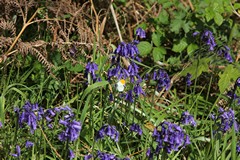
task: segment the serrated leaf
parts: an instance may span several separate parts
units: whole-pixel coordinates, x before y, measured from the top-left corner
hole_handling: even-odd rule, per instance
[[[225,68],[224,72],[219,74],[220,79],[219,80],[218,84],[220,92],[221,93],[223,93],[231,84],[233,82],[237,79],[240,75],[239,69],[235,68],[234,67],[234,66],[230,64],[231,65],[229,65]]]
[[[141,56],[145,56],[149,54],[150,52],[151,54],[152,46],[149,42],[145,41],[141,41],[137,46],[139,50]]]
[[[177,43],[173,45],[172,51],[177,52],[182,52],[187,46],[188,45],[187,42],[186,38],[181,39],[178,43]]]
[[[191,43],[192,44],[188,45],[187,50],[187,54],[190,55],[194,53],[194,51],[195,51],[199,48],[197,44]]]
[[[158,22],[162,24],[166,24],[164,25],[169,24],[169,14],[168,13],[164,8],[159,15],[157,19]]]
[[[210,59],[208,58],[203,58],[199,60],[199,62],[196,60],[192,63],[193,64],[183,70],[180,75],[182,76],[186,76],[188,72],[189,73],[192,75],[192,76],[191,80],[193,80],[198,77],[203,73],[201,72],[208,72],[209,67],[208,66],[209,61],[210,63]]]
[[[170,26],[170,30],[176,34],[178,34],[179,33],[181,28],[182,28],[183,22],[183,20],[179,19],[174,19],[173,21],[172,19]]]
[[[155,62],[158,61],[162,60],[163,59],[165,54],[166,54],[166,49],[165,48],[160,46],[161,47],[154,47],[153,52],[153,58]]]
[[[221,14],[217,13],[215,13],[214,19],[215,23],[219,26],[223,23],[223,16],[222,18]]]

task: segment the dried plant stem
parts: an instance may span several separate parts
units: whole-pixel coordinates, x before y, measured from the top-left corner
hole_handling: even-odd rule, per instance
[[[59,159],[62,160],[63,160],[63,159],[59,153],[57,151],[52,145],[48,139],[41,126],[39,124],[39,127],[45,139],[51,148],[56,154]]]
[[[5,55],[9,55],[8,54],[13,48],[22,34],[24,31],[28,26],[29,24],[30,26],[31,22],[33,19],[37,14],[40,9],[39,7],[28,21],[25,25],[24,23],[24,25],[19,33],[10,47],[5,54]]]
[[[110,8],[112,15],[114,19],[115,24],[118,32],[119,37],[121,42],[123,42],[123,41],[119,27],[116,16],[112,3],[111,1],[110,6]],[[126,58],[122,57],[123,62],[126,68],[128,68],[128,67],[130,64],[128,60]]]
[[[110,8],[112,15],[114,19],[115,24],[118,32],[119,37],[121,42],[123,42],[123,41],[119,27],[116,16],[112,3],[110,3]]]

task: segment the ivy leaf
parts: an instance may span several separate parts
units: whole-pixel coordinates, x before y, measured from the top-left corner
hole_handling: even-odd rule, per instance
[[[141,56],[147,56],[150,52],[151,54],[152,46],[149,42],[145,41],[141,41],[137,46],[139,50]]]
[[[153,52],[153,58],[155,62],[163,59],[166,53],[166,49],[165,48],[160,46],[161,47],[154,47]]]
[[[187,46],[188,45],[187,42],[186,38],[182,38],[184,39],[181,39],[178,43],[173,45],[172,51],[177,52],[182,52]]]
[[[219,80],[218,84],[220,92],[221,93],[222,93],[230,86],[231,82],[234,82],[240,75],[239,69],[236,68],[231,64],[229,65],[225,68],[224,72],[219,74],[220,79]]]

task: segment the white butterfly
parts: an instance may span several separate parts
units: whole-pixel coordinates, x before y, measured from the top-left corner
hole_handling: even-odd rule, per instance
[[[121,81],[120,79],[116,85],[118,91],[121,92],[124,90],[126,81],[123,79],[121,79]]]

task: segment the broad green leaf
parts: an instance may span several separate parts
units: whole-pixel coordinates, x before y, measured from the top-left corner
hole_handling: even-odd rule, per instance
[[[176,52],[179,53],[177,52],[182,52],[187,46],[188,45],[187,42],[186,38],[181,39],[179,42],[178,42],[173,45],[172,51]]]
[[[166,25],[167,24],[169,24],[169,14],[168,13],[164,8],[159,15],[157,19],[158,21],[159,22]]]
[[[206,8],[205,11],[205,16],[208,23],[211,19],[213,19],[215,15],[212,9],[208,8]]]
[[[223,17],[221,16],[222,15],[216,12],[214,18],[215,23],[219,26],[221,25],[223,21]]]
[[[199,60],[199,63],[198,60],[196,60],[192,63],[193,64],[183,70],[180,75],[182,76],[186,76],[188,72],[189,73],[192,75],[191,81],[192,80],[193,80],[198,77],[203,73],[201,72],[208,72],[208,64],[210,61],[210,59],[208,58],[203,58]]]
[[[176,34],[178,34],[180,32],[180,28],[181,29],[184,22],[183,20],[179,19],[174,19],[173,21],[172,19],[170,26],[170,30]]]
[[[194,53],[194,51],[195,51],[199,48],[197,44],[191,43],[192,44],[188,45],[187,50],[188,55],[190,55]]]
[[[234,3],[234,8],[235,10],[240,9],[240,3]]]
[[[239,69],[235,68],[234,66],[230,64],[231,65],[229,65],[225,68],[224,72],[219,74],[220,79],[219,80],[218,84],[220,92],[221,93],[223,93],[231,84],[233,82],[237,79],[240,75]]]
[[[154,45],[158,47],[159,46],[160,46],[161,41],[160,40],[161,36],[157,33],[153,33],[152,36],[152,41],[154,44]]]
[[[154,47],[153,52],[153,58],[155,62],[163,59],[165,54],[166,54],[166,49],[165,48],[160,46],[161,47]]]
[[[141,41],[143,42],[140,42],[137,46],[139,50],[141,56],[145,56],[149,54],[150,52],[151,54],[152,46],[149,42],[145,41]]]

